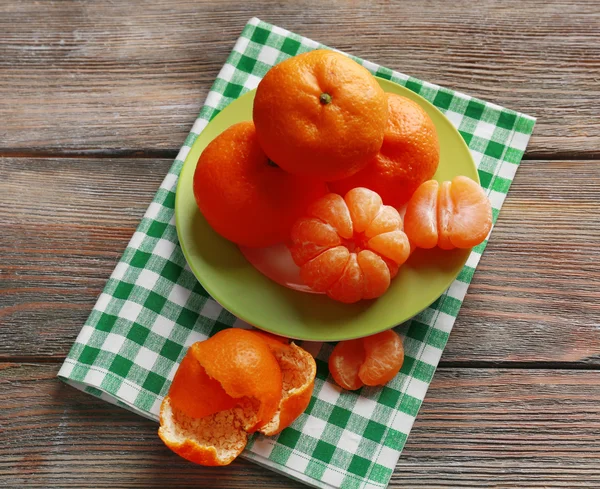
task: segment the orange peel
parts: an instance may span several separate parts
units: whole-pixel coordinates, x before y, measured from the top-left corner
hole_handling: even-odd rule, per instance
[[[307,407],[313,391],[316,372],[316,363],[309,353],[285,338],[263,332],[232,328],[218,333],[209,339],[190,346],[175,375],[168,395],[161,404],[159,436],[168,447],[180,456],[195,463],[212,466],[229,464],[243,451],[249,434],[259,430],[266,435],[275,435],[292,423]]]

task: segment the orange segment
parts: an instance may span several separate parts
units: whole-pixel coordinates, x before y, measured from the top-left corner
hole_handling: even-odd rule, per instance
[[[371,386],[378,385],[382,385],[394,378],[399,371],[404,361],[404,352],[401,340],[397,333],[392,330],[388,330],[362,339],[365,352],[365,361],[360,367],[358,375],[364,384]]]
[[[490,202],[481,186],[466,176],[457,176],[451,181],[446,181],[439,185],[434,181],[429,181],[422,184],[408,203],[404,219],[405,231],[411,243],[422,248],[431,248],[436,245],[440,248],[446,250],[457,248],[470,248],[479,244],[484,241],[492,226],[492,212]]]
[[[327,291],[327,295],[333,299],[337,300],[344,303],[353,303],[362,299],[363,293],[363,275],[358,263],[356,253],[351,253],[348,261],[341,276]]]
[[[228,395],[218,381],[210,378],[197,360],[190,354],[186,354],[181,363],[170,386],[169,395],[172,405],[183,412],[188,416],[198,418],[208,416],[217,412],[233,408],[240,401]]]
[[[339,194],[331,193],[326,195],[309,206],[307,213],[308,215],[319,219],[333,227],[342,238],[349,239],[353,237],[353,229],[351,217],[348,208],[343,199]]]
[[[399,265],[402,265],[408,258],[410,254],[410,245],[407,237],[405,233],[399,230],[396,230],[379,234],[370,239],[367,244],[370,250],[374,251],[381,255],[392,260]]]
[[[363,250],[357,255],[357,260],[363,274],[364,279],[363,298],[368,299],[376,298],[382,295],[389,288],[390,282],[390,272],[386,264],[380,256],[369,250]]]
[[[450,239],[450,223],[454,212],[452,199],[450,193],[451,181],[445,181],[440,186],[438,194],[438,202],[437,207],[438,211],[437,216],[438,238],[438,247],[445,250],[449,250],[455,248]]]
[[[402,220],[398,211],[394,208],[390,206],[385,205],[380,208],[378,213],[366,229],[364,234],[367,238],[371,238],[377,235],[388,232],[398,230],[402,230],[403,226]]]
[[[258,404],[254,426],[250,427],[248,431],[252,431],[266,424],[273,416],[277,410],[281,399],[282,391],[282,380],[281,371],[275,358],[264,340],[250,331],[236,328],[231,328],[219,332],[207,340],[193,344],[190,348],[191,353],[204,368],[209,376],[218,380],[227,394],[235,398],[240,398],[244,397],[256,400]]]
[[[327,249],[337,245],[341,244],[341,240],[335,229],[331,225],[327,224],[316,218],[301,218],[293,225],[291,233],[291,240],[292,244],[289,248],[294,262],[299,266],[301,266]]]
[[[408,204],[404,218],[404,230],[410,241],[420,248],[429,249],[435,247],[438,241],[437,218],[437,200],[439,184],[433,179],[422,184],[413,195]]]
[[[360,367],[364,361],[365,355],[363,344],[361,339],[356,339],[339,342],[335,347],[330,355],[328,363],[330,373],[337,384],[341,387],[348,390],[356,390],[364,385],[358,374]]]
[[[320,292],[325,292],[336,281],[340,278],[349,259],[350,254],[347,248],[343,246],[336,246],[325,251],[305,264],[300,271],[300,276],[305,283],[314,290]]]
[[[382,205],[382,201],[380,196],[374,192],[365,188],[360,187],[351,190],[346,194],[344,199],[348,207],[351,217],[355,233],[363,233],[379,212]]]
[[[456,248],[470,248],[484,241],[492,226],[492,214],[490,202],[481,186],[469,178],[462,176],[453,178],[450,190],[453,211],[449,235],[449,239]]]
[[[391,279],[395,278],[398,273],[399,269],[399,265],[394,261],[383,256],[382,257],[382,258],[386,264],[389,270],[390,274],[390,279]]]

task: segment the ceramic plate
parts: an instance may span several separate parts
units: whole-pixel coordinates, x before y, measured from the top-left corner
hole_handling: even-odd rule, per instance
[[[185,160],[178,183],[175,208],[178,237],[186,259],[196,277],[211,296],[234,315],[259,328],[291,338],[318,341],[335,341],[365,336],[390,328],[414,316],[435,301],[454,281],[469,256],[470,250],[417,250],[401,268],[386,294],[376,300],[349,305],[338,303],[323,295],[304,293],[287,288],[272,281],[252,266],[241,253],[237,246],[216,234],[207,223],[195,204],[192,183],[197,160],[204,149],[214,138],[231,125],[244,120],[251,120],[254,91],[250,91],[232,102],[211,121],[198,137]],[[404,96],[418,103],[431,117],[436,127],[440,142],[440,162],[435,178],[440,181],[449,180],[458,175],[466,175],[479,183],[477,171],[469,150],[457,130],[440,111],[420,96],[401,86],[386,80],[377,79],[384,90]]]

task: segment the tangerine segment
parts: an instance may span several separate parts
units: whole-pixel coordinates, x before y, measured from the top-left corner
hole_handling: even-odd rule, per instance
[[[406,203],[421,183],[432,178],[438,167],[440,151],[438,137],[434,123],[420,105],[406,98],[395,94],[387,93],[388,109],[389,115],[382,146],[375,158],[363,169],[348,178],[330,183],[330,190],[343,194],[353,187],[366,187],[378,193],[386,204],[399,207]]]
[[[247,441],[248,435],[244,429],[244,413],[238,408],[222,411],[203,418],[195,418],[188,415],[174,406],[170,396],[166,396],[161,405],[159,436],[170,449],[182,457],[192,462],[207,466],[221,466],[230,464],[245,448]]]
[[[436,247],[438,240],[437,213],[438,191],[439,185],[437,181],[433,180],[429,180],[421,185],[415,192],[408,203],[404,217],[404,230],[408,237],[410,242],[415,244],[418,248],[430,249]]]
[[[457,176],[451,181],[445,181],[441,185],[434,181],[427,181],[419,187],[407,205],[405,216],[405,231],[411,243],[422,248],[431,248],[437,245],[441,249],[448,250],[456,248],[470,248],[479,244],[484,241],[492,226],[492,212],[490,202],[481,186],[467,177]]]
[[[348,261],[341,276],[327,291],[327,296],[344,303],[353,303],[358,301],[363,298],[364,290],[364,278],[363,273],[358,263],[356,253],[351,253]]]
[[[364,384],[369,386],[382,385],[388,382],[396,376],[402,366],[404,359],[404,352],[402,343],[399,335],[392,330],[387,330],[382,332],[362,339],[365,352],[365,361],[360,367],[358,375]]]
[[[254,431],[263,426],[273,417],[277,410],[282,396],[282,377],[281,370],[267,343],[259,336],[249,331],[236,328],[231,328],[219,332],[207,340],[195,343],[190,347],[191,353],[204,368],[209,376],[215,379],[220,383],[227,394],[235,398],[246,398],[255,400],[256,408],[254,423],[247,431]]]
[[[391,279],[389,270],[383,259],[375,253],[369,250],[363,250],[358,253],[357,258],[358,263],[363,273],[364,280],[363,289],[363,299],[371,299],[379,297],[385,293],[389,287]]]
[[[382,258],[386,264],[389,270],[390,275],[390,279],[391,279],[395,278],[398,273],[400,266],[394,261],[382,256]]]
[[[351,190],[345,195],[344,199],[350,213],[353,225],[354,233],[363,233],[372,222],[378,214],[382,206],[382,201],[380,196],[374,192],[368,189],[362,187],[358,187]]]
[[[314,386],[314,382],[316,374],[316,364],[314,358],[305,350],[293,343],[289,344],[280,343],[276,345],[276,340],[270,343],[274,355],[281,369],[283,377],[283,385],[282,398],[278,410],[270,422],[260,429],[261,433],[270,436],[278,433],[288,426],[303,412],[309,404]]]
[[[377,334],[359,339],[338,342],[329,359],[329,370],[336,383],[341,387],[348,390],[355,390],[364,385],[374,386],[383,385],[391,380],[399,371],[404,361],[404,351],[400,337],[392,329]]]
[[[317,218],[334,227],[340,237],[347,239],[351,239],[353,235],[353,225],[349,210],[344,200],[340,195],[333,193],[329,193],[309,206],[307,213],[310,216]]]
[[[350,252],[345,246],[336,246],[325,251],[302,266],[300,270],[300,277],[309,287],[318,292],[325,292],[340,278],[350,257]]]
[[[385,94],[373,76],[363,67],[348,57],[330,50],[319,49],[287,59],[270,69],[257,87],[253,108],[253,117],[260,143],[269,157],[286,171],[326,180],[334,180],[347,177],[364,167],[378,152],[382,143],[387,120],[388,107]]]
[[[218,136],[204,149],[197,163],[193,181],[193,189],[196,202],[205,219],[217,233],[236,244],[253,247],[263,247],[286,241],[293,223],[304,214],[310,203],[326,194],[327,189],[324,183],[311,178],[292,175],[271,163],[259,144],[254,124],[248,121],[233,125]]]
[[[382,256],[393,260],[396,264],[401,265],[407,260],[410,254],[410,243],[405,233],[399,230],[395,230],[379,234],[370,239],[367,244],[368,248]]]
[[[300,267],[310,260],[314,258],[327,249],[341,244],[340,236],[332,226],[315,218],[300,218],[293,226],[291,232],[291,241],[290,252],[295,263]]]
[[[492,226],[492,212],[490,202],[481,186],[469,178],[462,176],[457,176],[452,181],[450,192],[454,208],[454,212],[451,223],[450,238],[452,244],[458,248],[470,248],[477,245],[485,240]]]
[[[403,230],[403,224],[402,219],[398,211],[393,207],[387,205],[383,205],[377,214],[365,230],[364,234],[366,238],[371,238],[379,234],[397,230]]]
[[[438,190],[437,211],[438,247],[444,250],[450,250],[455,248],[450,239],[450,225],[453,213],[453,204],[450,193],[451,181],[442,182]]]
[[[189,350],[188,350],[177,371],[169,389],[169,396],[174,407],[190,417],[199,418],[205,417],[220,411],[231,409],[240,401],[228,395],[218,381],[209,377],[204,369]]]
[[[359,370],[365,359],[365,351],[361,339],[355,339],[340,342],[335,346],[329,358],[328,364],[330,373],[337,384],[341,387],[348,390],[356,390],[363,386],[363,383],[359,377]]]

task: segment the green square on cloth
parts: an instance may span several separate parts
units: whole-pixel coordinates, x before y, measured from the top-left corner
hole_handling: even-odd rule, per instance
[[[190,133],[78,336],[58,375],[71,386],[157,421],[161,402],[188,347],[224,328],[248,326],[220,307],[199,284],[188,267],[178,243],[175,227],[174,200],[178,175],[194,141],[210,120],[234,99],[255,87],[271,66],[291,56],[325,46],[254,18],[248,22],[216,80]],[[316,357],[318,370],[313,396],[306,412],[277,437],[252,436],[242,456],[287,476],[320,488],[381,489],[387,486],[439,361],[487,241],[474,249],[458,278],[440,298],[418,316],[395,328],[403,338],[406,358],[401,372],[387,386],[350,392],[340,390],[327,374],[327,359],[333,345],[306,342],[302,345]],[[490,198],[496,220],[534,127],[534,118],[402,74],[358,58],[352,57],[374,74],[407,87],[436,105],[458,129],[468,145],[478,168],[482,184]]]

